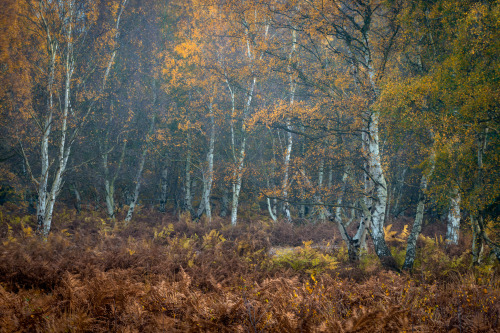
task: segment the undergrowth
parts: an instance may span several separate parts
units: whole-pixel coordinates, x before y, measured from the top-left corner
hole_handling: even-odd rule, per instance
[[[419,254],[412,274],[400,274],[383,270],[370,250],[357,265],[348,263],[346,251],[333,235],[334,226],[324,225],[294,227],[287,224],[272,224],[266,220],[242,223],[233,228],[224,220],[215,218],[211,225],[204,221],[193,222],[188,216],[176,217],[143,213],[128,229],[91,212],[78,215],[65,210],[56,217],[54,231],[45,243],[35,236],[32,218],[0,216],[0,332],[207,332],[458,332],[498,332],[500,311],[500,283],[497,266],[489,262],[478,268],[470,268],[470,254],[447,248],[440,238],[424,236],[419,241]],[[404,247],[397,234],[390,232],[388,241],[399,262]]]

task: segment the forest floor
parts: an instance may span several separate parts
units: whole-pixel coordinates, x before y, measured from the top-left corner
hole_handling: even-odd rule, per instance
[[[357,264],[350,264],[334,223],[292,225],[285,223],[271,223],[267,217],[249,211],[240,219],[238,227],[231,227],[226,219],[216,218],[210,223],[204,220],[193,221],[186,215],[178,217],[149,211],[141,211],[129,226],[113,225],[98,212],[77,213],[63,208],[55,215],[53,231],[45,243],[34,236],[34,217],[17,215],[0,208],[0,275],[0,332],[406,332],[500,332],[500,270],[496,262],[487,260],[479,267],[472,268],[469,247],[470,236],[463,234],[460,246],[446,247],[439,226],[427,225],[419,242],[419,252],[412,274],[384,270],[371,249]],[[411,220],[400,219],[387,228],[387,238],[397,262],[401,264],[404,259],[404,228]]]

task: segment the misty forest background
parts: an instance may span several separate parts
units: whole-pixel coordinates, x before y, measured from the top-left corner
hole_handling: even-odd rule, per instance
[[[2,241],[1,287],[6,333],[16,329],[94,331],[135,327],[139,330],[179,329],[265,331],[361,331],[368,328],[383,331],[410,329],[492,331],[498,329],[498,262],[500,258],[500,5],[499,1],[407,0],[189,0],[185,1],[157,0],[2,0],[0,4],[0,234]],[[346,288],[355,288],[350,306],[332,311]],[[29,288],[40,309],[25,304]],[[295,302],[278,293],[295,293]],[[19,306],[4,305],[19,298]],[[251,287],[242,281],[261,281]],[[180,291],[169,295],[170,287]]]

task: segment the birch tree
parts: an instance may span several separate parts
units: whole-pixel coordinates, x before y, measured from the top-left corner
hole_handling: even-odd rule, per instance
[[[88,2],[72,0],[72,1],[28,1],[28,12],[26,16],[29,28],[38,32],[42,39],[44,63],[37,64],[44,74],[45,79],[44,86],[45,103],[44,110],[35,118],[40,131],[40,175],[36,178],[20,137],[19,141],[33,181],[36,185],[38,194],[37,213],[38,230],[43,237],[47,237],[50,231],[54,205],[63,185],[63,181],[72,147],[105,85],[113,63],[115,51],[106,57],[104,69],[101,73],[100,83],[93,87],[94,91],[81,85],[87,76],[86,70],[91,66],[99,66],[99,63],[87,63],[83,53],[88,45],[88,36],[96,25],[99,14],[98,7]],[[120,18],[127,1],[123,0],[118,5],[117,15],[107,18],[116,20],[115,35],[118,31]],[[114,37],[100,48],[104,48],[108,45],[114,43]],[[86,103],[79,102],[76,97],[86,99]],[[56,142],[54,149],[51,149],[51,142]]]

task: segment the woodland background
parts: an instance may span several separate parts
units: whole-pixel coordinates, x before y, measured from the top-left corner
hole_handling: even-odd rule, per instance
[[[313,0],[273,1],[191,0],[187,1],[87,0],[5,0],[0,3],[0,220],[1,253],[0,322],[6,331],[214,330],[243,331],[405,331],[495,331],[499,328],[500,192],[500,58],[500,4],[496,1]]]

